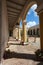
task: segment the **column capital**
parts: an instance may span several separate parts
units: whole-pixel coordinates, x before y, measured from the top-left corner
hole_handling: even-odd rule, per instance
[[[37,7],[36,11],[38,14],[39,16],[43,11],[43,4],[41,4],[41,5]]]
[[[15,25],[15,28],[18,28],[19,26],[20,25]]]
[[[20,27],[19,23],[16,23],[15,27],[17,28]]]

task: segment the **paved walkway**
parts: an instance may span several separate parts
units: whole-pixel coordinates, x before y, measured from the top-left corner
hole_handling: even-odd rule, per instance
[[[20,41],[16,41],[16,44],[15,42],[14,44],[15,40],[13,39],[9,41],[9,43],[13,43],[8,47],[10,48],[5,49],[9,51],[6,51],[5,59],[3,61],[3,65],[43,65],[43,62],[37,61],[36,57],[34,52],[36,51],[36,47],[35,47],[30,44],[22,46],[24,45],[20,45]]]

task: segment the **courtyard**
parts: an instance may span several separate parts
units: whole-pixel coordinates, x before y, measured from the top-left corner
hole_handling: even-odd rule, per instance
[[[30,37],[29,40],[28,44],[26,45],[22,45],[21,46],[20,41],[16,41],[15,39],[11,37],[12,38],[10,38],[8,43],[10,44],[8,48],[6,48],[6,50],[3,61],[3,65],[43,65],[43,62],[38,60],[37,59],[35,53],[36,50],[39,49],[40,49],[40,38],[36,38],[36,41],[34,43],[34,37]]]

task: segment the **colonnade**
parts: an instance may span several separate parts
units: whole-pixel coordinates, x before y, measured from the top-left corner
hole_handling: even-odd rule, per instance
[[[8,18],[7,13],[6,0],[1,0],[0,3],[0,11],[1,9],[0,14],[0,64],[3,57],[4,52],[7,45],[9,35],[8,24]],[[40,22],[40,45],[42,52],[43,50],[43,5],[42,3],[39,7],[38,5],[37,11],[39,16]],[[27,38],[26,25],[26,20],[24,18],[23,21],[23,23],[22,21],[23,25],[22,29],[23,27],[23,32],[22,39],[25,44],[27,42]],[[20,39],[20,30],[18,26],[18,39]],[[14,35],[16,32],[16,30],[15,32],[13,28],[13,36],[16,36]]]
[[[13,37],[14,37],[19,40],[22,40],[25,44],[27,41],[27,36],[26,25],[26,20],[23,20],[22,25],[22,35],[21,37],[21,32],[20,25],[16,25],[16,26],[13,30]],[[16,31],[16,32],[15,33],[15,31]]]
[[[38,28],[34,29],[36,28],[32,29],[30,28],[27,33],[28,33],[29,36],[36,36],[36,37],[40,36],[40,28]]]

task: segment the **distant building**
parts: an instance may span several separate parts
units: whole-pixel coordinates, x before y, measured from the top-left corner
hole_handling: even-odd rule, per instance
[[[40,32],[39,23],[38,25],[30,27],[31,28],[28,28],[27,34],[30,36],[38,36],[39,38],[40,34]]]

